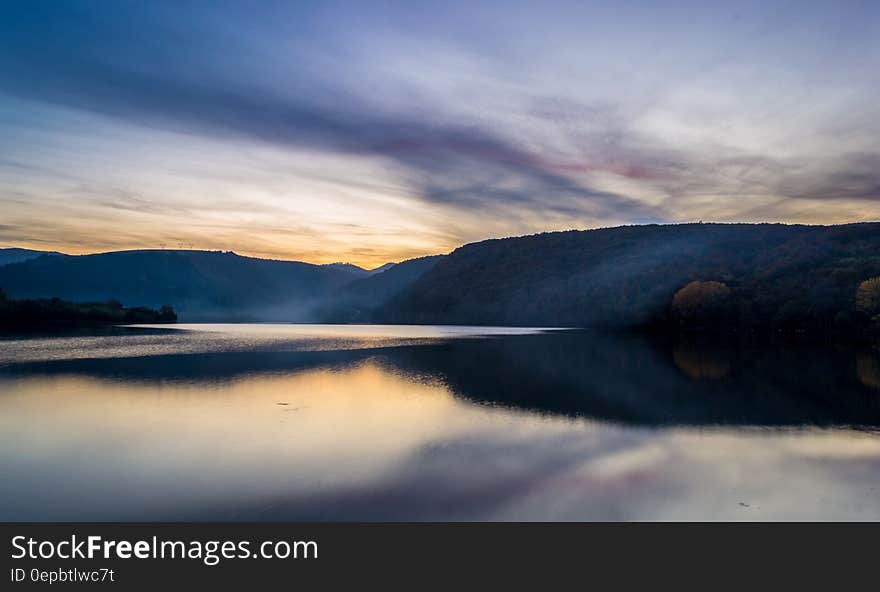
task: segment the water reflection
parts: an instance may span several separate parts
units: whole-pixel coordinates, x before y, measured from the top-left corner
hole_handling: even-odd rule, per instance
[[[242,328],[209,339],[197,331],[162,337],[144,334],[103,336],[108,342],[67,342],[66,354],[39,358],[27,340],[3,343],[0,365],[0,520],[302,519],[438,520],[723,519],[879,519],[880,515],[880,398],[871,379],[877,367],[864,351],[813,347],[734,350],[691,344],[659,345],[634,337],[603,337],[579,332],[507,334],[477,339],[475,330],[384,335],[375,329],[358,341],[329,329],[314,349],[314,330]],[[49,351],[65,349],[60,339]]]

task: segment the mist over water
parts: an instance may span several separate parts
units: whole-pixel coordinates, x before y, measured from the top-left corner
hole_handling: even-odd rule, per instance
[[[0,342],[0,520],[695,520],[880,519],[880,354],[870,349],[806,346],[740,348],[699,343],[656,343],[636,336],[604,336],[582,331],[465,327],[284,325],[191,325],[172,330],[145,327],[82,335],[7,339]]]

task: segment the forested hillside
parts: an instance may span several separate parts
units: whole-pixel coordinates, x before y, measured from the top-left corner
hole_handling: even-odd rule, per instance
[[[448,254],[405,261],[377,273],[348,265],[320,265],[242,257],[232,253],[197,251],[130,251],[81,256],[44,256],[0,267],[0,286],[15,298],[60,298],[76,301],[118,300],[129,306],[174,306],[184,320],[267,320],[296,322],[415,323],[625,328],[814,331],[857,331],[880,323],[880,279],[880,238],[880,223],[833,226],[762,224],[696,224],[631,226],[584,231],[557,232],[467,244]]]
[[[313,321],[315,307],[326,300],[341,286],[361,276],[348,269],[289,261],[281,261],[243,257],[231,252],[160,250],[140,250],[65,257],[45,256],[0,267],[0,285],[12,298],[60,298],[77,302],[117,300],[128,306],[158,307],[170,303],[184,320],[266,320]]]
[[[866,321],[866,312],[856,308],[856,292],[863,281],[880,275],[880,223],[833,226],[813,226],[766,224],[696,224],[633,226],[584,231],[557,232],[469,244],[455,250],[383,307],[375,318],[388,322],[630,327],[676,321],[672,301],[676,292],[695,280],[720,282],[728,291],[721,307],[702,316],[694,315],[697,322],[722,320],[730,326],[798,329],[844,327]]]

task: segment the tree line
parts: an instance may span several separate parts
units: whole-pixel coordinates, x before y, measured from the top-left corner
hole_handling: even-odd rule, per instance
[[[41,299],[10,299],[4,291],[0,288],[0,329],[9,330],[25,330],[49,328],[63,326],[82,326],[116,324],[149,323],[176,323],[177,315],[172,306],[164,305],[157,310],[144,307],[124,307],[119,301],[91,302],[74,303],[57,298]]]

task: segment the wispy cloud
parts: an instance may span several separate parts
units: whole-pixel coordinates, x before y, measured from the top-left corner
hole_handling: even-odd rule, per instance
[[[791,215],[790,201],[875,203],[880,186],[877,107],[867,99],[880,88],[880,80],[853,57],[880,47],[862,23],[877,10],[858,3],[845,22],[812,5],[794,16],[778,7],[747,6],[720,18],[695,6],[690,26],[666,17],[654,22],[638,11],[560,3],[557,11],[487,3],[475,10],[467,27],[454,3],[428,20],[402,4],[379,7],[382,19],[355,5],[330,3],[317,7],[270,3],[258,11],[239,3],[118,3],[111,8],[94,3],[28,2],[9,8],[0,26],[0,93],[19,102],[102,116],[105,128],[120,125],[162,130],[260,152],[262,146],[288,153],[307,170],[292,172],[287,159],[275,179],[311,181],[322,176],[340,186],[356,219],[376,193],[406,197],[424,209],[409,209],[416,225],[456,240],[473,240],[482,231],[515,233],[568,225],[681,220],[712,216],[734,220],[761,206],[769,217]],[[201,200],[172,204],[103,176],[96,166],[92,179],[68,178],[72,207],[85,202],[134,217],[186,211],[188,219],[198,219],[206,204]],[[21,178],[61,177],[62,171],[40,172],[50,165],[7,145],[0,157],[18,171],[3,186],[6,196],[22,190]],[[17,130],[31,141],[41,123],[33,117],[19,120]],[[255,172],[250,182],[263,192],[275,162]],[[224,209],[232,215],[235,200],[261,209],[260,202],[239,192]],[[190,153],[190,177],[212,155]],[[381,177],[350,173],[365,159]],[[854,82],[843,83],[835,68],[850,63]],[[215,178],[205,180],[201,194],[221,187]],[[792,55],[777,37],[806,49]],[[150,170],[173,180],[181,170]],[[330,170],[314,163],[333,158]],[[820,56],[811,47],[831,48]]]

